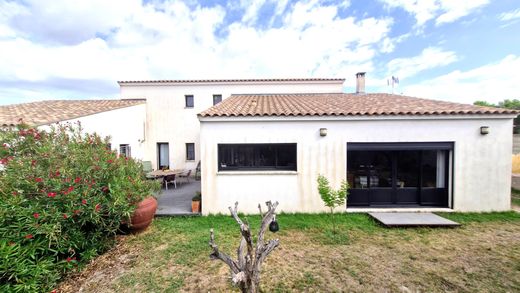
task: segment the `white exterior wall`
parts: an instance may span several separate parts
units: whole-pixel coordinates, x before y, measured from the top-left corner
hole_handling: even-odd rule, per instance
[[[157,169],[157,143],[162,142],[169,143],[170,169],[195,169],[200,159],[200,125],[197,114],[213,106],[213,94],[221,94],[224,100],[232,94],[285,93],[341,93],[343,86],[342,81],[306,81],[304,82],[224,82],[202,83],[155,83],[121,84],[121,99],[147,99],[146,114],[147,119],[146,126],[146,139],[144,145],[144,159],[152,162],[153,168]],[[195,161],[186,161],[186,143],[195,143]],[[185,95],[194,95],[194,108],[185,108]]]
[[[268,200],[279,200],[281,210],[287,212],[320,212],[326,210],[317,191],[316,180],[319,172],[329,178],[331,184],[337,188],[342,180],[346,180],[347,142],[454,142],[454,169],[452,194],[453,204],[452,209],[458,211],[501,211],[510,209],[511,164],[512,142],[512,121],[510,117],[499,119],[448,117],[434,120],[420,118],[386,120],[374,118],[367,120],[310,120],[286,119],[282,121],[256,121],[252,118],[247,121],[236,119],[226,119],[203,118],[201,123],[202,181],[202,205],[204,214],[215,213],[227,213],[227,207],[238,201],[241,213],[257,213],[257,205]],[[297,143],[297,172],[246,172],[218,172],[217,159],[217,147],[218,143]],[[490,126],[489,135],[480,135],[480,126]],[[319,137],[319,128],[328,128],[327,137]]]
[[[144,149],[142,141],[144,134],[144,127],[146,111],[146,106],[143,102],[143,104],[122,108],[73,119],[60,122],[65,123],[69,122],[74,123],[79,121],[84,131],[90,133],[96,133],[103,137],[110,136],[112,149],[119,151],[119,144],[129,144],[131,148],[131,157],[142,160],[144,157]]]

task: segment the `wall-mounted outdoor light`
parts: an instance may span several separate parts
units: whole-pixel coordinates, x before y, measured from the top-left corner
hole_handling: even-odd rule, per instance
[[[481,126],[480,128],[480,132],[482,135],[486,135],[489,134],[489,126]]]
[[[324,137],[325,136],[327,135],[327,128],[320,128],[320,136]]]

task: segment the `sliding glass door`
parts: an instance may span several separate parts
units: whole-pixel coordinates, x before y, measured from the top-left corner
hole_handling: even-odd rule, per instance
[[[347,179],[351,188],[347,205],[355,206],[448,206],[448,176],[449,154],[453,147],[453,143],[375,143],[371,144],[361,143],[348,143],[347,148]]]

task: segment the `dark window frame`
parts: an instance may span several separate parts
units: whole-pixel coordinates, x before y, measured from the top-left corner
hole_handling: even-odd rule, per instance
[[[454,142],[408,142],[404,143],[347,143],[347,181],[351,184],[356,182],[351,160],[355,157],[357,152],[373,152],[388,153],[391,157],[391,187],[371,186],[371,178],[372,174],[369,169],[374,169],[371,164],[364,164],[364,168],[358,169],[366,174],[365,177],[369,177],[368,184],[365,188],[350,186],[350,194],[347,202],[347,206],[360,206],[383,207],[389,206],[396,207],[400,206],[404,207],[411,206],[438,207],[444,207],[453,208],[454,190]],[[401,162],[398,157],[400,152],[416,152],[419,156],[417,162],[418,172],[417,185],[404,188],[398,188],[397,184],[399,176],[399,163]],[[424,184],[426,160],[425,159],[429,151],[440,151],[444,152],[444,171],[443,186],[427,186]],[[413,198],[405,194],[407,188],[409,189]],[[382,192],[386,192],[383,196]]]
[[[130,144],[120,144],[119,147],[119,151],[120,155],[124,155],[129,158],[131,157],[131,148]],[[124,152],[123,150],[124,148]]]
[[[157,169],[169,169],[170,165],[169,167],[169,143],[167,142],[158,142],[157,145]],[[160,152],[161,148],[159,147],[162,145],[167,145],[168,147],[168,165],[161,165],[160,162],[160,157],[161,153]]]
[[[222,100],[222,95],[220,94],[213,94],[213,105],[215,105],[221,102]],[[218,100],[216,103],[216,99]]]
[[[186,161],[194,161],[195,159],[195,143],[186,143]],[[189,147],[193,147],[193,149],[192,149],[190,153],[190,151]],[[193,156],[190,156],[191,155]]]
[[[297,143],[251,143],[249,144],[218,144],[218,155],[217,162],[219,171],[297,171]],[[253,158],[252,166],[229,166],[222,164],[224,152],[229,151],[240,152],[239,147],[253,148]],[[260,165],[258,160],[261,149],[267,147],[274,147],[274,158],[270,159],[275,161],[274,165]],[[294,147],[294,150],[290,150],[294,153],[294,157],[291,161],[289,166],[283,166],[278,163],[283,160],[281,151],[288,147]],[[226,150],[226,148],[236,148],[233,150]]]
[[[194,108],[194,95],[185,95],[185,108]]]

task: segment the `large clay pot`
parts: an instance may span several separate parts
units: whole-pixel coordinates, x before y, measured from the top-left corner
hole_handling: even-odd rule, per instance
[[[131,218],[131,227],[130,227],[133,232],[139,232],[147,228],[151,223],[154,217],[157,207],[157,200],[151,196],[146,198],[138,204],[137,208]]]

